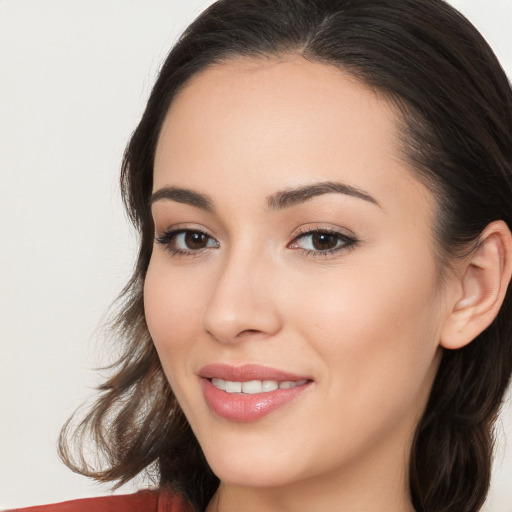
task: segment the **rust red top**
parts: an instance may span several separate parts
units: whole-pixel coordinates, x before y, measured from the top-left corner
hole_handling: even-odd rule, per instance
[[[154,490],[143,490],[134,494],[110,496],[97,498],[91,498],[68,501],[61,503],[33,507],[12,509],[5,512],[192,512],[192,507],[180,496],[169,492]]]

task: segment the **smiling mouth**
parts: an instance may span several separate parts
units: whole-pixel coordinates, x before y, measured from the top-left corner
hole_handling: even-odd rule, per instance
[[[210,381],[215,388],[229,393],[252,394],[268,393],[280,389],[291,389],[305,384],[309,381],[306,379],[302,379],[298,381],[287,380],[283,381],[271,380],[230,381],[219,378],[211,378]]]
[[[313,389],[314,380],[308,375],[295,374],[279,369],[257,364],[248,364],[237,366],[219,363],[206,365],[198,371],[204,398],[207,406],[215,415],[229,421],[244,423],[255,422],[267,415],[293,402]]]
[[[311,380],[287,381],[225,381],[215,377],[216,385],[222,380],[227,389],[221,389],[213,383],[214,378],[208,379],[203,377],[202,382],[203,396],[208,407],[216,416],[232,422],[247,423],[256,422],[271,413],[291,403],[310,390],[313,383]],[[263,387],[266,382],[270,383],[267,391],[263,391]],[[242,391],[245,386],[246,392]],[[248,394],[247,390],[253,392]]]

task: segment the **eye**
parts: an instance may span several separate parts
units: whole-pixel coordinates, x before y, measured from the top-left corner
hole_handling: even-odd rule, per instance
[[[294,249],[300,249],[312,255],[326,255],[334,253],[342,249],[348,248],[357,243],[356,239],[338,231],[317,228],[313,230],[308,230],[295,237],[288,247]]]
[[[220,243],[207,234],[199,230],[183,229],[168,230],[155,238],[157,243],[163,245],[170,251],[172,255],[191,255],[196,254],[206,249],[215,248],[219,247]]]

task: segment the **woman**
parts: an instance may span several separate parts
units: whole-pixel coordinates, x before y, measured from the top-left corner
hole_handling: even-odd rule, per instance
[[[489,485],[493,424],[512,372],[512,298],[507,291],[512,271],[512,95],[508,81],[488,45],[466,20],[441,0],[223,0],[206,10],[186,31],[165,62],[142,119],[127,148],[122,175],[123,194],[130,216],[141,234],[138,266],[124,293],[123,309],[114,326],[126,350],[102,389],[102,395],[74,436],[91,433],[107,463],[102,469],[91,469],[83,458],[72,458],[64,428],[60,444],[63,459],[75,470],[103,481],[126,482],[147,467],[157,470],[161,492],[132,496],[150,510],[193,508],[206,511],[309,510],[477,511],[482,505]]]

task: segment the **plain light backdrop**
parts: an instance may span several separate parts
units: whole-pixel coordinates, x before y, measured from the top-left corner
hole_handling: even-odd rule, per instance
[[[91,370],[107,362],[107,352],[96,332],[108,307],[129,277],[135,254],[135,239],[121,206],[117,181],[123,149],[140,117],[160,64],[178,35],[212,0],[0,0],[0,445],[0,509],[108,494],[109,490],[69,471],[56,456],[56,441],[60,427],[77,406],[92,396],[99,377]],[[489,41],[507,71],[512,77],[512,0],[452,0],[453,4],[471,19]],[[486,510],[493,512],[512,512],[512,410],[507,404],[500,419],[500,435],[491,493]],[[119,492],[132,492],[140,482],[122,488]]]

